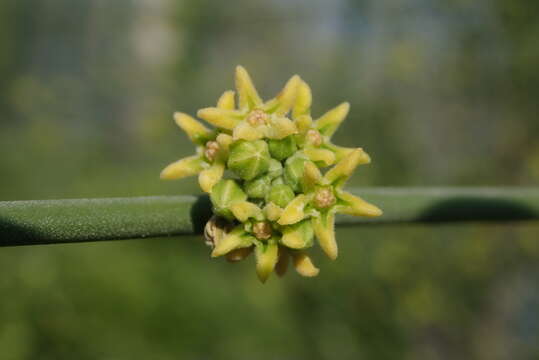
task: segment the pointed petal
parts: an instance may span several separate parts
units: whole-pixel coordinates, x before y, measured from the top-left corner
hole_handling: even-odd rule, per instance
[[[239,97],[239,109],[252,109],[261,105],[262,105],[262,101],[252,81],[250,76],[246,70],[241,66],[236,66],[235,82],[236,86]]]
[[[261,209],[255,204],[251,202],[247,201],[240,201],[230,205],[230,209],[234,215],[236,219],[241,222],[245,222],[250,218],[254,218],[258,220],[263,220],[263,214]]]
[[[330,150],[311,147],[306,147],[303,151],[306,156],[312,161],[318,163],[320,166],[325,167],[333,165],[335,162],[335,154]]]
[[[233,140],[243,140],[252,141],[262,139],[265,135],[259,129],[252,126],[246,121],[241,121],[233,130]]]
[[[302,181],[302,185],[305,193],[313,192],[316,185],[321,185],[323,178],[321,173],[317,166],[312,162],[306,160],[304,167],[303,177]]]
[[[266,244],[259,242],[256,247],[255,251],[256,261],[256,270],[259,280],[263,283],[265,282],[275,267],[278,259],[278,246],[275,240],[269,240]]]
[[[242,112],[235,110],[226,110],[213,107],[198,109],[197,116],[217,127],[229,130],[232,130],[241,120],[245,116]]]
[[[305,195],[301,194],[293,199],[284,209],[281,216],[277,222],[281,225],[288,225],[296,223],[300,221],[305,217],[304,208],[308,201],[308,199]]]
[[[197,144],[203,144],[211,138],[211,130],[206,127],[198,121],[192,117],[184,113],[176,112],[174,115],[174,119],[177,125],[187,134],[191,141]]]
[[[198,181],[201,188],[205,193],[210,193],[214,185],[218,183],[222,178],[224,173],[225,165],[222,161],[216,161],[209,168],[202,171],[199,175]]]
[[[297,96],[298,85],[300,84],[301,80],[298,75],[294,75],[285,85],[281,92],[275,97],[278,101],[278,105],[275,110],[276,115],[284,115],[288,113],[293,106]]]
[[[269,122],[269,126],[266,127],[265,135],[269,138],[278,140],[283,139],[288,136],[294,134],[298,132],[296,125],[289,119],[285,117],[275,116],[271,116]]]
[[[320,246],[330,259],[335,260],[338,255],[338,248],[335,237],[334,224],[334,214],[328,212],[320,214],[318,217],[312,217],[312,223],[315,235],[318,239]]]
[[[319,269],[314,266],[309,256],[302,252],[294,252],[292,256],[293,256],[294,267],[299,274],[306,277],[314,277],[318,275]]]
[[[231,136],[227,134],[221,133],[217,136],[216,140],[219,145],[223,151],[226,153],[224,154],[228,153],[229,149],[229,146],[232,144],[233,140],[232,136]]]
[[[369,156],[360,148],[356,148],[343,158],[332,168],[324,175],[324,178],[327,182],[341,186],[345,183],[352,174],[356,167],[361,164],[367,164],[370,160]]]
[[[324,136],[331,137],[335,132],[346,117],[349,111],[350,105],[346,102],[345,102],[332,109],[327,112],[314,123],[316,127]]]
[[[335,157],[336,161],[339,161],[346,156],[355,150],[355,148],[348,148],[335,145],[328,141],[327,141],[321,146],[331,151],[335,154]],[[365,163],[370,163],[370,158],[367,153],[363,154],[366,156]]]
[[[274,221],[278,220],[281,215],[283,211],[283,209],[277,205],[272,202],[269,202],[264,208],[263,210],[264,214],[268,220],[273,221]]]
[[[278,252],[278,261],[275,268],[275,271],[279,277],[281,277],[285,275],[288,268],[289,260],[290,256],[288,252],[284,247],[280,246]]]
[[[305,81],[301,80],[297,88],[297,94],[295,104],[293,108],[293,118],[296,119],[301,116],[310,114],[310,109],[312,101],[312,95],[311,90],[309,86]]]
[[[228,90],[223,93],[219,99],[217,103],[217,108],[227,110],[234,110],[235,108],[235,92],[231,90]]]
[[[237,249],[231,251],[225,255],[227,261],[232,262],[238,262],[248,257],[253,251],[254,246],[250,246],[250,247],[241,248]]]
[[[338,205],[338,211],[347,214],[355,216],[359,216],[374,217],[382,215],[382,211],[376,206],[367,202],[359,197],[353,195],[347,192],[341,191],[337,191],[337,197],[342,201],[346,202],[346,205]]]
[[[285,226],[283,229],[283,235],[280,241],[284,245],[289,248],[294,249],[304,249],[312,246],[313,242],[314,234],[311,222],[308,219],[290,226]]]
[[[248,236],[244,229],[242,225],[239,225],[235,228],[222,239],[217,243],[211,254],[212,257],[216,257],[224,255],[235,249],[248,247],[253,244],[254,237]]]
[[[204,170],[207,165],[199,155],[195,155],[193,156],[187,157],[170,164],[162,170],[159,178],[169,180],[178,179],[189,176],[195,175],[199,173]]]

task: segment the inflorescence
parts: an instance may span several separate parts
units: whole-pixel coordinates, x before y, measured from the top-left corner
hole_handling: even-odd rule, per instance
[[[334,145],[330,139],[349,112],[349,104],[345,102],[327,112],[316,120],[312,119],[310,112],[312,97],[310,87],[297,75],[293,76],[275,98],[265,102],[261,99],[246,70],[240,66],[236,67],[235,81],[238,97],[237,107],[234,91],[225,91],[215,106],[198,110],[197,116],[214,126],[212,130],[185,113],[174,113],[174,119],[196,146],[196,154],[170,164],[161,173],[161,179],[177,179],[197,174],[201,189],[210,195],[214,215],[205,228],[206,243],[212,247],[211,257],[225,256],[229,261],[237,262],[255,252],[257,275],[263,283],[274,270],[280,277],[286,272],[290,258],[298,273],[309,277],[316,276],[319,271],[304,250],[312,246],[315,236],[323,251],[332,259],[336,259],[338,252],[334,228],[334,219],[337,212],[357,216],[378,216],[382,214],[379,208],[343,190],[344,185],[358,165],[370,163],[370,157],[360,148],[345,148]],[[324,173],[320,169],[332,167]]]

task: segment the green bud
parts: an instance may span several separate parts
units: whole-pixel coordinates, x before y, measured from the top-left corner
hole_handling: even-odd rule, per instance
[[[303,176],[304,170],[304,165],[306,158],[302,155],[296,155],[287,159],[284,170],[284,177],[285,183],[291,187],[295,192],[299,192],[301,188],[301,180]]]
[[[281,185],[285,184],[285,182],[283,176],[280,176],[276,178],[272,181],[272,185],[274,186],[275,185]]]
[[[286,246],[293,249],[304,249],[313,246],[314,231],[310,220],[304,220],[295,224],[284,227],[283,231],[283,235],[281,239],[281,243]]]
[[[247,196],[238,184],[234,180],[226,179],[228,180],[223,179],[213,186],[210,197],[213,207],[215,213],[229,220],[234,220],[234,216],[230,209],[230,205],[236,202],[246,200]]]
[[[280,161],[281,161],[291,156],[296,152],[297,148],[295,140],[293,135],[284,138],[280,140],[268,140],[269,151],[272,157]]]
[[[268,171],[270,163],[270,156],[267,144],[264,140],[250,141],[241,140],[234,143],[230,146],[230,152],[227,165],[236,175],[245,180],[251,180]]]
[[[269,191],[271,187],[271,179],[269,175],[264,175],[250,181],[245,182],[244,189],[247,194],[249,198],[258,199],[263,199]]]
[[[273,185],[270,190],[266,197],[266,202],[272,202],[277,205],[283,208],[294,199],[295,196],[293,190],[288,186],[283,184],[281,185]]]
[[[268,171],[268,176],[272,179],[276,178],[282,175],[283,171],[283,167],[281,163],[278,161],[274,159],[271,159]]]

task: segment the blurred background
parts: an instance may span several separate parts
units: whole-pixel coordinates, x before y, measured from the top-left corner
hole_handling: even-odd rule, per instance
[[[299,73],[314,89],[314,117],[345,100],[352,104],[351,113],[334,140],[340,145],[365,147],[373,159],[372,165],[360,168],[350,186],[454,186],[497,185],[534,186],[539,180],[539,2],[531,0],[407,0],[275,0],[271,1],[149,0],[84,1],[4,0],[0,2],[0,200],[133,196],[199,193],[195,179],[162,183],[157,175],[165,165],[193,151],[186,137],[171,121],[174,110],[194,114],[199,107],[210,106],[224,90],[233,88],[233,67],[242,63],[250,72],[263,97],[271,98],[291,75]],[[539,350],[539,223],[506,225],[396,226],[339,228],[340,259],[330,263],[315,246],[313,253],[322,273],[316,279],[304,279],[293,273],[262,285],[256,279],[252,259],[236,265],[209,259],[209,252],[200,238],[175,238],[0,249],[0,350],[2,359],[484,359],[538,359]]]

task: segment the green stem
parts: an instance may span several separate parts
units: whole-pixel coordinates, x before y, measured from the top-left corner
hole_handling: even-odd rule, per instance
[[[201,233],[205,223],[211,215],[211,206],[207,196],[157,196],[155,197],[30,201],[0,202],[0,246],[21,245],[143,238]],[[377,224],[432,222],[483,221],[495,222],[539,219],[539,188],[357,188],[351,192],[380,207],[384,212],[383,216],[376,218],[359,218],[341,215],[337,220],[338,225],[352,225],[364,223]]]

